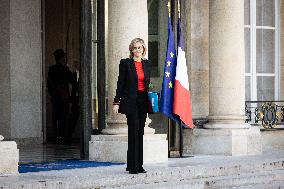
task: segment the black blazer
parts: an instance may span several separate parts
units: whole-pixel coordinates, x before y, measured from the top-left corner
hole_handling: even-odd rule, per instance
[[[123,114],[128,114],[134,111],[136,107],[136,102],[138,82],[138,78],[134,62],[134,60],[132,59],[126,58],[128,59],[122,59],[120,60],[119,69],[119,74],[117,84],[116,95],[114,99],[114,104],[119,104],[119,112]],[[150,61],[145,59],[142,60],[142,65],[145,79],[144,79],[146,91],[148,92],[149,88],[150,78]],[[145,102],[145,107],[148,111],[148,102]]]

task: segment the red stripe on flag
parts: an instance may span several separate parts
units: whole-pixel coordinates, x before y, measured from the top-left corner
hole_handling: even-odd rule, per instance
[[[178,115],[179,115],[180,118],[188,127],[193,128],[192,114],[190,98],[190,92],[183,87],[177,79],[175,82],[174,91],[173,110],[174,113]]]

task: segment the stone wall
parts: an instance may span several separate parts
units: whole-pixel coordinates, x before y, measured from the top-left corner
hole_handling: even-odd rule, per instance
[[[1,24],[0,31],[0,76],[0,120],[0,132],[3,136],[8,137],[12,136],[11,135],[10,120],[11,122],[11,109],[10,102],[11,104],[10,83],[10,47],[9,49],[10,43],[10,29],[9,25],[10,19],[10,0],[2,0],[0,3],[1,10],[0,13],[0,26]]]
[[[10,47],[11,57],[10,61],[11,69],[11,127],[12,138],[41,138],[42,122],[42,104],[41,89],[42,61],[41,20],[41,3],[37,0],[11,0],[11,7],[10,32]]]
[[[34,0],[12,0],[10,1],[1,1],[1,8],[2,10],[0,14],[4,19],[1,19],[1,36],[0,40],[1,54],[1,77],[0,81],[1,95],[0,101],[1,109],[4,113],[1,112],[0,116],[0,120],[1,127],[0,132],[6,139],[17,138],[36,138],[37,140],[41,138],[42,123],[41,92],[42,57],[41,28],[41,6],[40,1]]]

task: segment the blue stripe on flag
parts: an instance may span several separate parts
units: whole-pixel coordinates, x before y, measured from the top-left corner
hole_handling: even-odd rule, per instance
[[[173,113],[173,105],[174,87],[176,71],[176,66],[177,60],[175,46],[174,39],[174,35],[172,29],[171,19],[172,18],[168,17],[168,36],[167,47],[167,51],[164,70],[164,74],[162,86],[161,96],[160,107],[160,111],[167,116],[176,121],[179,121],[179,117],[174,114]]]

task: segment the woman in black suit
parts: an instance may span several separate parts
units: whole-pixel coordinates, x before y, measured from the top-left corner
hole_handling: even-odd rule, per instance
[[[150,62],[144,58],[146,51],[146,46],[143,39],[136,38],[131,41],[129,48],[130,53],[129,58],[120,60],[119,69],[119,74],[117,84],[116,95],[114,99],[113,106],[113,111],[116,113],[121,113],[126,115],[128,128],[128,141],[127,162],[127,166],[126,170],[131,174],[146,173],[143,167],[143,142],[144,128],[148,110],[148,105],[149,105],[147,93],[149,88],[150,78]]]

